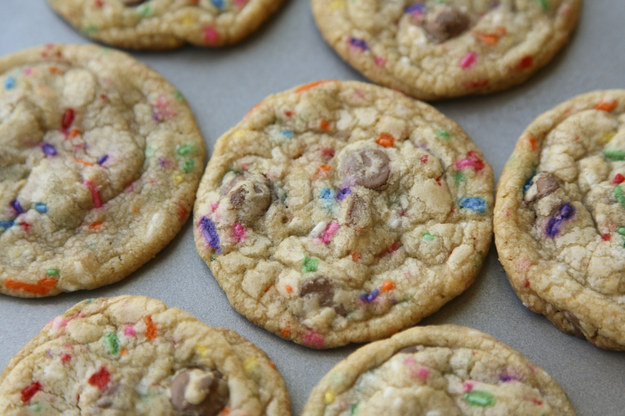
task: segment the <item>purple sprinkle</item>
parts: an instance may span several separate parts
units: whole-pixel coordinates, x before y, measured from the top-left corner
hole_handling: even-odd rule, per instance
[[[109,156],[110,155],[106,154],[97,159],[97,163],[98,165],[102,165],[108,160]]]
[[[24,213],[24,210],[20,203],[16,198],[15,200],[11,201],[10,204],[18,215]]]
[[[211,248],[215,249],[217,253],[221,253],[220,242],[219,236],[217,232],[216,227],[212,220],[204,216],[200,220],[199,225],[201,228],[202,234],[207,241]]]
[[[344,200],[350,193],[351,195],[351,189],[349,188],[343,188],[338,191],[336,195],[336,199],[340,201]]]
[[[369,303],[375,300],[379,294],[380,292],[380,290],[376,288],[371,293],[367,293],[360,295],[360,300]]]
[[[568,220],[574,217],[575,213],[575,208],[571,204],[567,202],[560,206],[557,213],[554,217],[550,218],[545,229],[545,232],[549,237],[554,238],[558,234],[560,226],[563,222]]]
[[[49,156],[53,156],[57,155],[57,152],[54,146],[48,143],[46,143],[44,142],[41,147],[45,155]]]
[[[415,13],[420,14],[424,13],[425,9],[425,4],[421,3],[416,3],[414,4],[409,6],[404,9],[404,12],[407,14]]]
[[[369,47],[365,40],[359,39],[352,37],[351,37],[349,41],[351,45],[364,51],[368,50],[370,48]]]

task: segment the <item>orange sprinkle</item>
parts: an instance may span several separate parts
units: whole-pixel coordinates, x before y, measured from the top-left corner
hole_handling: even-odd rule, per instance
[[[329,80],[320,80],[322,81],[317,81],[302,85],[295,90],[296,93],[299,93],[313,88],[319,85],[331,81]]]
[[[74,156],[74,160],[77,162],[82,164],[86,166],[94,166],[94,163],[88,161],[75,157]]]
[[[382,284],[381,291],[383,292],[387,292],[395,288],[395,284],[393,281],[387,280]]]
[[[501,36],[506,35],[507,31],[505,27],[503,26],[498,26],[497,25],[496,30]]]
[[[92,223],[87,227],[91,230],[97,231],[101,230],[102,226],[102,221],[96,221]]]
[[[50,278],[43,278],[36,284],[31,284],[20,282],[15,280],[9,279],[4,282],[4,286],[9,289],[14,290],[20,290],[29,293],[40,295],[46,295],[51,291],[49,290],[57,284],[57,280]]]
[[[331,129],[331,124],[325,120],[322,119],[320,122],[320,128],[326,131],[330,131]]]
[[[156,339],[158,335],[158,332],[156,327],[152,320],[151,315],[149,315],[144,318],[144,321],[146,325],[145,335],[147,339],[152,340]]]
[[[528,139],[530,143],[532,150],[537,150],[538,148],[537,143],[535,138],[530,136]]]
[[[395,142],[395,140],[393,136],[387,133],[381,133],[379,137],[376,139],[376,143],[384,147],[390,147],[394,146]]]
[[[274,369],[276,369],[276,365],[274,363],[270,361],[269,364],[270,367]]]
[[[227,415],[231,413],[231,409],[229,407],[225,407],[224,410],[223,408],[219,414]]]
[[[284,328],[282,329],[281,330],[281,334],[285,337],[287,338],[290,337],[291,333],[291,330],[288,328]]]
[[[286,286],[285,284],[285,289],[288,294],[289,292],[289,294],[293,292],[293,290],[292,286],[291,286],[287,284]]]
[[[316,177],[320,176],[320,174],[330,171],[332,167],[331,166],[326,164],[321,164],[317,169],[314,176]]]
[[[613,110],[617,107],[617,102],[618,101],[614,100],[610,102],[605,102],[603,101],[598,103],[595,107],[597,110],[609,112]]]
[[[352,260],[355,262],[356,262],[361,258],[360,253],[356,252],[353,252],[351,256],[352,256]]]
[[[54,66],[49,68],[49,72],[52,74],[59,74],[60,72],[59,68],[58,68]]]
[[[122,345],[120,355],[123,356],[128,355],[129,352],[127,348],[123,346]]]
[[[138,208],[135,207],[132,209],[133,213],[138,213],[139,212]]]
[[[481,42],[488,45],[496,45],[499,39],[499,34],[491,33],[487,33],[476,31],[474,31],[473,34],[476,39]]]
[[[180,222],[184,221],[186,219],[189,213],[187,208],[186,207],[182,202],[178,202],[178,206],[177,215],[178,218]]]
[[[79,129],[72,129],[69,134],[70,137],[73,138],[82,133],[81,132]]]

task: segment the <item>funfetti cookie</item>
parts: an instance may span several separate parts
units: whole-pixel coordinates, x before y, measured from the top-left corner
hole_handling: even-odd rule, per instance
[[[373,415],[398,416],[459,416],[463,415],[574,416],[574,411],[565,393],[553,378],[516,351],[484,333],[473,329],[452,325],[413,327],[388,339],[369,344],[357,350],[327,373],[313,390],[301,416],[342,415],[364,416]]]
[[[132,49],[170,49],[179,47],[187,43],[208,47],[224,46],[238,42],[256,30],[281,4],[283,0],[48,0],[51,7],[79,31],[92,39],[115,46]]]
[[[487,93],[504,89],[522,82],[548,62],[567,41],[576,24],[580,12],[581,0],[422,0],[312,0],[312,9],[321,34],[343,59],[368,78],[377,83],[401,90],[419,99],[432,100],[466,95]]]
[[[498,253],[511,284],[525,306],[546,316],[562,331],[580,336],[601,348],[625,350],[625,183],[625,90],[594,92],[571,99],[540,116],[524,131],[504,169],[498,187],[495,220],[495,234]]]
[[[84,415],[154,415],[203,416],[243,415],[290,416],[289,398],[282,378],[269,358],[250,342],[231,330],[210,327],[177,308],[168,308],[160,301],[146,297],[126,296],[83,301],[48,323],[9,363],[0,377],[0,414],[7,416]]]
[[[417,322],[466,289],[476,277],[492,238],[493,172],[480,151],[457,124],[429,106],[393,90],[357,82],[326,81],[307,84],[267,98],[219,139],[200,185],[194,211],[195,245],[235,308],[253,322],[281,336],[313,348],[325,348],[380,338]]]
[[[155,72],[125,54],[93,46],[49,45],[23,51],[0,59],[0,292],[14,296],[29,297],[53,295],[60,292],[94,288],[121,280],[154,256],[175,236],[189,215],[204,161],[204,143],[192,114],[181,93]]]

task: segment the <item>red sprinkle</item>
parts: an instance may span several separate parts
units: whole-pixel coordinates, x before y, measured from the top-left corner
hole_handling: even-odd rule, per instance
[[[335,154],[335,150],[331,148],[322,148],[321,151],[323,156],[328,157],[333,157]]]
[[[40,382],[36,381],[37,382],[33,382],[29,385],[23,389],[21,391],[21,398],[24,403],[29,402],[34,395],[39,391],[42,390],[42,386]]]
[[[421,163],[426,164],[428,162],[429,156],[427,155],[422,155],[420,159]]]
[[[91,181],[83,181],[83,185],[87,186],[91,193],[94,206],[94,208],[100,208],[102,205],[100,196],[98,191],[94,185]]]
[[[520,69],[525,69],[530,67],[533,66],[533,60],[532,56],[529,56],[529,55],[522,58],[517,65],[517,69],[522,70]]]
[[[71,359],[71,355],[67,353],[65,353],[61,355],[61,361],[62,363],[66,363],[70,361]]]
[[[601,235],[603,236],[601,237],[603,241],[610,241],[611,239],[611,234],[609,233],[605,233]]]
[[[287,110],[283,113],[288,117],[291,117],[293,115],[293,111]]]
[[[625,181],[625,177],[622,174],[618,173],[617,173],[614,178],[613,180],[613,184],[619,184]]]
[[[101,390],[105,390],[107,386],[110,381],[110,374],[105,366],[102,366],[99,371],[91,375],[91,376],[88,380],[89,384],[97,387]]]
[[[67,130],[72,124],[74,120],[75,116],[75,113],[73,109],[69,108],[64,112],[62,119],[62,126],[63,130]]]
[[[530,143],[532,150],[537,150],[538,146],[535,138],[530,136],[528,139]]]

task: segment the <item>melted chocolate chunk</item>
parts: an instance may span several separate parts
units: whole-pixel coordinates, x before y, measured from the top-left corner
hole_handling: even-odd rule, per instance
[[[226,406],[229,396],[229,392],[227,384],[224,380],[220,372],[212,370],[207,371],[196,369],[185,369],[174,377],[170,386],[171,395],[170,400],[175,411],[175,416],[215,416]],[[199,397],[199,403],[190,403],[185,396],[190,396],[186,393],[191,389],[195,390],[193,394]],[[192,372],[194,372],[193,376],[195,385],[189,385],[192,381]]]
[[[444,42],[452,38],[459,36],[468,30],[471,22],[469,17],[466,14],[455,8],[446,8],[427,18],[424,25],[424,28],[428,34],[438,42]]]
[[[146,1],[147,0],[122,0],[123,4],[127,6],[134,6],[142,3]]]
[[[373,190],[380,188],[387,183],[390,173],[390,160],[384,151],[377,149],[366,149],[348,154],[343,161],[340,168],[340,172],[343,179]]]
[[[370,212],[369,207],[366,201],[362,198],[355,194],[350,198],[349,204],[347,210],[347,216],[346,220],[348,225],[357,228],[363,228],[369,223],[370,217]]]
[[[229,209],[236,210],[238,220],[245,225],[249,225],[265,213],[271,204],[271,192],[267,178],[261,175],[254,174],[250,174],[245,176],[236,176],[229,182],[222,186],[221,193],[226,196],[229,205]]]
[[[332,282],[325,277],[321,276],[311,280],[309,280],[303,283],[300,293],[300,297],[304,297],[308,295],[317,295],[319,298],[319,302],[321,306],[332,306],[333,304],[334,288]]]

